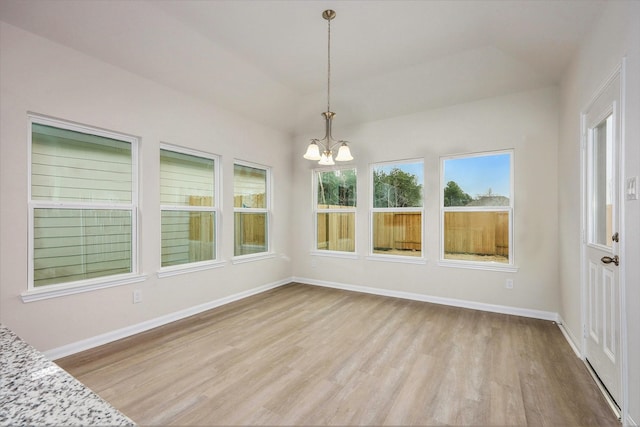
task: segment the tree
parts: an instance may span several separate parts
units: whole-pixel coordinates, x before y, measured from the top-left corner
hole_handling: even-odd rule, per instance
[[[453,206],[465,206],[473,200],[473,199],[470,195],[463,191],[461,187],[457,183],[453,181],[449,181],[446,186],[444,190],[444,207]]]
[[[415,207],[422,206],[422,185],[418,183],[418,176],[405,172],[398,168],[394,168],[388,173],[382,170],[374,170],[373,174],[374,192],[374,207],[378,208],[397,207]]]
[[[318,188],[318,203],[323,205],[340,206],[355,206],[356,200],[356,179],[355,170],[351,169],[337,171],[325,172],[319,173]]]

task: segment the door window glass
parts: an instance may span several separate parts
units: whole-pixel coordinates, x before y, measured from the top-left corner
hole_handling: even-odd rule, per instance
[[[590,242],[611,247],[613,227],[612,221],[613,179],[613,131],[612,120],[614,116],[610,115],[592,130],[590,153],[592,170],[591,179],[591,200],[590,219],[591,225]]]

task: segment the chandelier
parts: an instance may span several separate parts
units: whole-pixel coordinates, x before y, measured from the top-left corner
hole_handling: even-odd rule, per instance
[[[336,12],[332,10],[325,10],[322,15],[324,19],[328,21],[328,51],[327,60],[328,64],[327,81],[327,111],[321,113],[325,120],[325,135],[323,139],[312,139],[303,157],[306,159],[316,161],[321,165],[335,165],[333,154],[336,147],[339,147],[335,161],[349,161],[353,160],[351,153],[346,141],[342,140],[335,140],[332,136],[332,120],[335,115],[330,108],[331,57],[331,28],[330,26],[331,20],[335,18]]]

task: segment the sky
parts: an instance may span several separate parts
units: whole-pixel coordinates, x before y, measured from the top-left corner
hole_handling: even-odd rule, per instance
[[[486,194],[490,187],[492,194],[510,197],[510,154],[505,153],[486,156],[482,156],[458,158],[446,159],[444,162],[444,178],[443,187],[450,181],[454,181],[468,194],[473,197]]]

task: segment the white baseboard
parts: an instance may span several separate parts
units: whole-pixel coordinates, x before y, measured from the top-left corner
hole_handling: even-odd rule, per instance
[[[450,298],[438,297],[421,294],[406,292],[339,283],[299,277],[294,277],[293,280],[300,283],[312,285],[365,293],[399,298],[432,303],[491,312],[554,321],[558,321],[559,315],[553,312],[490,304]]]
[[[573,334],[570,330],[565,327],[565,323],[562,317],[558,314],[558,321],[557,323],[560,329],[566,340],[569,344],[575,353],[577,357],[581,359],[583,358],[581,350],[580,351],[581,346],[577,338]]]
[[[182,310],[152,319],[103,334],[46,351],[42,352],[50,360],[54,360],[102,345],[146,331],[209,310],[253,295],[261,293],[292,282],[293,278],[287,278],[278,281],[212,301]]]

